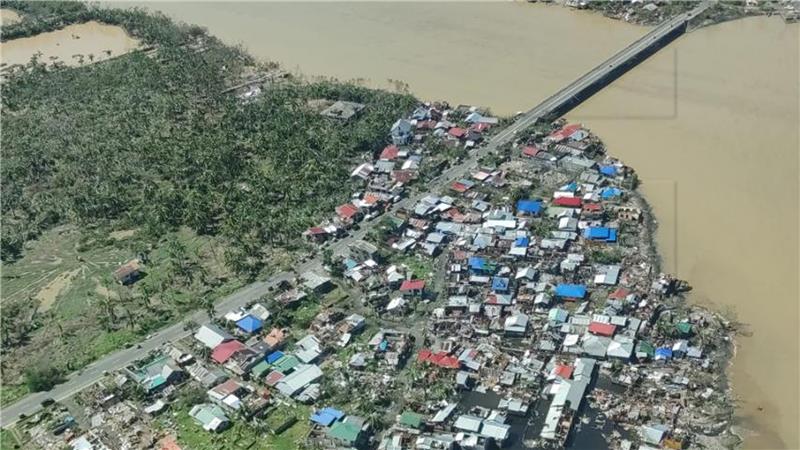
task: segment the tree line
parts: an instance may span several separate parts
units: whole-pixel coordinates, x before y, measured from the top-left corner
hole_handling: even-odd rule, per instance
[[[352,160],[385,144],[390,124],[416,104],[410,95],[376,90],[330,80],[308,83],[295,78],[267,87],[255,101],[245,104],[223,90],[238,81],[244,68],[257,64],[239,49],[226,46],[197,27],[175,24],[168,18],[135,10],[102,9],[71,2],[13,2],[3,5],[31,15],[17,25],[3,28],[2,40],[18,37],[74,22],[94,20],[123,26],[130,34],[155,47],[155,52],[139,51],[98,64],[70,68],[34,60],[23,70],[12,71],[4,86],[2,100],[2,209],[3,229],[0,254],[5,262],[20,257],[24,243],[57,224],[71,223],[87,227],[108,226],[136,226],[155,239],[180,226],[188,226],[198,233],[222,235],[229,244],[225,262],[238,273],[255,274],[264,263],[264,246],[288,246],[309,226],[346,198],[352,187],[346,182]],[[361,117],[347,124],[321,116],[308,102],[317,99],[358,101],[367,105]]]

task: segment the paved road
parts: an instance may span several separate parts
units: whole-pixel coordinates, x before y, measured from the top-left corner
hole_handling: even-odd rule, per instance
[[[626,62],[657,40],[708,8],[711,2],[703,2],[693,11],[670,19],[583,76],[518,118],[515,122],[492,137],[486,145],[474,151],[468,159],[445,170],[429,184],[427,191],[433,192],[455,180],[465,177],[477,167],[477,160],[513,140],[515,135],[563,104],[587,87],[606,76],[618,65]],[[49,398],[59,401],[71,396],[101,379],[104,373],[123,368],[153,350],[168,342],[182,338],[190,333],[183,328],[187,322],[206,323],[208,318],[203,310],[192,314],[180,322],[161,331],[142,341],[139,346],[118,351],[92,364],[83,370],[72,374],[66,382],[55,387],[51,391],[30,394],[19,401],[0,410],[0,427],[6,427],[16,422],[20,414],[30,415],[38,409],[42,400]],[[216,312],[220,315],[238,308],[267,294],[272,286],[294,277],[294,273],[282,272],[266,280],[253,283],[220,301],[216,306]],[[379,220],[363,222],[359,230],[352,232],[350,236],[333,243],[329,246],[334,254],[341,255],[345,253],[350,243],[363,237]],[[294,272],[298,274],[311,270],[319,272],[323,270],[320,258],[314,258],[297,266]],[[428,192],[412,195],[393,205],[389,212],[395,212],[401,208],[412,206]]]

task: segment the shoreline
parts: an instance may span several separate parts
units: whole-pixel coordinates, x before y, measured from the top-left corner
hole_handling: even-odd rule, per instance
[[[726,408],[730,409],[727,415],[728,423],[723,430],[714,436],[704,436],[704,445],[711,446],[708,448],[731,449],[743,449],[745,429],[740,430],[737,421],[735,401],[735,393],[731,373],[738,347],[737,339],[739,324],[733,324],[731,329],[731,321],[716,307],[697,304],[689,301],[687,293],[681,293],[677,295],[687,308],[706,312],[723,321],[728,326],[724,353],[720,359],[724,362],[724,376],[720,377],[717,385],[721,392],[725,392]],[[643,214],[643,220],[647,258],[654,262],[653,267],[658,273],[662,273],[663,257],[658,248],[657,232],[659,224],[652,207],[637,185],[631,191],[635,203],[639,205]],[[723,442],[723,438],[727,433],[737,440],[732,444]],[[686,292],[691,292],[691,286],[686,282],[690,289]],[[598,136],[601,142],[603,136]]]

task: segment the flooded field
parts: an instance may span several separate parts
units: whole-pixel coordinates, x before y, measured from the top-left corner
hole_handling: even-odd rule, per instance
[[[607,142],[612,153],[623,158],[639,171],[660,223],[658,239],[666,267],[694,285],[693,300],[730,310],[749,325],[750,337],[741,337],[732,372],[741,424],[749,430],[745,449],[800,448],[798,437],[798,248],[798,62],[799,24],[787,25],[777,18],[753,18],[705,28],[683,37],[571,113],[569,117],[587,124]],[[419,97],[490,106],[495,112],[506,114],[529,108],[643,33],[646,29],[555,6],[508,3],[334,3],[159,3],[143,4],[187,22],[200,24],[230,43],[241,43],[255,55],[307,74],[366,79],[371,85],[385,86],[388,79],[404,81]]]
[[[28,63],[33,55],[40,54],[40,60],[47,62],[60,62],[73,66],[99,61],[130,52],[138,47],[138,41],[132,38],[120,27],[103,24],[96,22],[88,22],[83,24],[71,25],[59,30],[40,34],[32,37],[22,38],[0,43],[0,62],[5,65],[22,64]]]
[[[0,9],[0,25],[10,25],[19,22],[21,19],[20,15],[16,12],[12,10],[6,9]]]

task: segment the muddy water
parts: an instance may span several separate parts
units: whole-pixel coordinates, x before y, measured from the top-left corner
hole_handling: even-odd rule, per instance
[[[355,2],[347,3],[307,2],[303,3],[245,2],[220,3],[212,2],[185,2],[113,3],[109,6],[142,6],[159,10],[180,20],[205,26],[215,35],[230,43],[240,43],[254,56],[279,62],[287,69],[310,75],[330,76],[342,79],[361,79],[375,88],[393,86],[388,80],[402,80],[419,97],[487,106],[500,113],[511,113],[529,107],[563,85],[566,79],[574,78],[603,60],[609,54],[645,33],[647,29],[621,23],[611,25],[608,20],[593,14],[568,10],[557,6],[505,3],[459,3]],[[567,43],[577,30],[584,30],[580,42]]]
[[[28,63],[34,54],[41,53],[40,60],[46,62],[62,62],[68,65],[79,65],[81,60],[77,55],[83,55],[83,63],[87,64],[123,54],[128,52],[138,47],[138,41],[132,38],[120,27],[92,22],[81,24],[71,25],[59,30],[40,34],[32,37],[16,39],[0,43],[0,62],[7,65]]]
[[[12,10],[6,9],[0,9],[0,25],[8,25],[19,22],[21,19],[20,15],[16,12]]]
[[[745,427],[753,430],[744,448],[798,448],[798,344],[799,340],[798,277],[798,155],[800,151],[798,103],[799,25],[787,26],[778,18],[752,18],[700,30],[683,37],[568,115],[599,133],[612,151],[634,167],[644,179],[643,190],[660,221],[659,242],[666,269],[692,282],[694,300],[734,311],[740,320],[748,323],[752,336],[741,339],[733,370],[734,391],[743,401],[739,414]]]
[[[784,25],[779,19],[755,18],[707,28],[688,34],[570,114],[599,133],[611,149],[639,171],[661,225],[658,238],[667,268],[688,279],[695,288],[693,299],[733,311],[750,326],[752,337],[742,338],[732,373],[737,394],[742,401],[739,413],[743,425],[751,430],[744,448],[800,448],[798,440],[798,171],[798,25]],[[642,28],[552,6],[504,3],[226,3],[156,3],[144,4],[187,22],[199,23],[230,43],[241,43],[254,54],[308,74],[367,79],[372,85],[385,85],[387,79],[404,80],[419,97],[490,106],[498,113],[527,109],[647,30]]]

